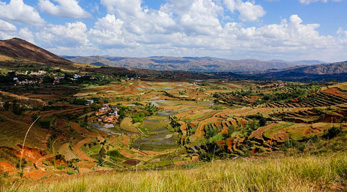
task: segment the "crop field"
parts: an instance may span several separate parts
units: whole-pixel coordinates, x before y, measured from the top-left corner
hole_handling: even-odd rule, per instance
[[[75,89],[73,84],[65,87],[67,91],[59,92],[60,88],[52,88],[46,91],[37,88],[35,92],[23,89],[22,95],[29,99],[41,99],[45,103],[44,107],[26,111],[21,115],[6,111],[0,111],[0,146],[8,147],[0,150],[0,170],[8,172],[7,184],[19,179],[31,182],[23,191],[34,191],[38,185],[34,180],[47,179],[69,175],[78,175],[71,182],[80,182],[79,177],[90,179],[81,175],[93,173],[98,180],[98,171],[112,175],[115,179],[106,181],[113,184],[121,178],[125,185],[116,185],[121,191],[143,187],[141,183],[147,181],[144,177],[153,176],[143,170],[164,170],[155,173],[160,181],[166,182],[172,177],[187,178],[174,174],[201,174],[195,166],[204,166],[207,172],[210,168],[204,161],[220,161],[213,166],[221,171],[223,166],[249,166],[262,173],[267,172],[265,168],[255,169],[255,162],[245,160],[224,162],[225,159],[236,158],[253,158],[263,154],[268,157],[273,153],[280,153],[288,150],[305,152],[311,150],[310,145],[306,147],[306,143],[318,140],[343,137],[347,131],[347,100],[344,85],[337,84],[327,87],[316,85],[270,82],[236,81],[189,81],[185,82],[163,81],[158,82],[133,79],[124,79],[100,85],[84,83],[82,89]],[[247,185],[238,186],[230,180],[230,174],[237,179],[243,178],[230,169],[218,184],[212,184],[223,172],[212,174],[210,180],[201,175],[201,182],[207,180],[206,184],[193,184],[191,189],[208,191],[212,187],[221,187],[220,189],[238,191],[256,189],[261,191],[276,190],[276,186],[264,188],[250,180]],[[19,170],[18,166],[20,149],[19,145],[32,119],[41,115],[39,122],[35,124],[27,140],[23,178],[18,175]],[[297,189],[303,191],[320,189],[322,182],[318,180],[309,181],[297,180],[293,176],[292,180],[303,182]],[[66,190],[59,182],[53,182],[47,189]],[[265,158],[267,162],[288,162],[294,160],[286,158],[277,160]],[[139,179],[139,183],[129,184],[126,175]],[[278,174],[289,167],[281,167],[280,171],[274,166],[272,172]],[[124,179],[118,173],[106,172],[113,170],[126,172]],[[309,156],[301,158],[303,162],[317,157]],[[284,184],[281,189],[295,190]],[[144,189],[155,190],[150,183]],[[116,117],[114,121],[106,122],[105,119]],[[94,190],[107,190],[106,185]],[[328,179],[324,182],[331,184],[336,182]],[[343,140],[339,140],[339,145],[347,144]],[[265,182],[261,177],[256,182]],[[337,183],[338,187],[342,187],[342,183]],[[86,104],[87,100],[95,103]],[[135,169],[141,172],[134,174]],[[163,176],[169,173],[169,177]]]

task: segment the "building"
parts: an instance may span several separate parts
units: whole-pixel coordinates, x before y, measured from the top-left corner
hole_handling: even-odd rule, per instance
[[[89,106],[93,104],[94,104],[94,100],[87,100],[86,103],[87,106]]]

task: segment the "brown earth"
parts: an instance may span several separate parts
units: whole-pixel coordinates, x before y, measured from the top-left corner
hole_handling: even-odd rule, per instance
[[[37,62],[49,64],[54,65],[52,64],[63,66],[71,66],[72,62],[56,55],[26,41],[18,38],[12,38],[14,39],[5,40],[1,40],[0,43],[0,54],[3,55],[13,58],[18,59],[28,60],[35,61],[32,63],[37,63]]]
[[[0,162],[0,172],[4,172],[8,171],[10,173],[16,172],[17,170],[15,167],[10,164],[6,162]]]
[[[69,122],[69,123],[75,131],[83,134],[87,136],[94,137],[100,136],[98,134],[89,132],[87,129],[81,127],[78,123],[74,122]]]
[[[274,124],[272,124],[262,127],[258,128],[257,130],[252,132],[249,138],[254,138],[259,140],[263,140],[263,136],[262,136],[264,131],[278,125],[281,125],[278,123]]]
[[[34,171],[31,171],[27,173],[24,174],[23,177],[29,179],[33,179],[37,180],[42,178],[48,174],[48,172],[46,171],[36,170],[32,170]]]
[[[92,139],[90,138],[86,138],[82,140],[77,143],[73,148],[74,153],[80,158],[80,159],[85,160],[92,162],[93,162],[96,160],[92,158],[87,155],[80,149],[83,145],[92,141]]]
[[[331,88],[323,90],[322,92],[328,93],[334,95],[347,99],[347,92],[335,87],[336,88]]]

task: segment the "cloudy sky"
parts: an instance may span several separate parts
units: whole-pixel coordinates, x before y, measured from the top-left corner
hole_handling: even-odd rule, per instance
[[[347,60],[347,0],[23,0],[0,0],[0,39],[8,39],[14,37],[19,37],[38,45],[60,55],[99,55],[144,57],[149,56],[205,56],[235,59],[242,59],[251,58],[265,60],[277,59],[290,60],[315,59],[331,62]]]

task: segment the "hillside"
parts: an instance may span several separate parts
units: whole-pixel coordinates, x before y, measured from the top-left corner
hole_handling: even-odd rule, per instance
[[[203,191],[345,191],[344,185],[344,181],[347,158],[346,159],[346,153],[327,156],[318,156],[270,157],[266,158],[262,157],[223,161],[217,161],[213,163],[207,163],[195,164],[179,168],[173,170],[130,172],[123,173],[117,172],[109,172],[93,173],[78,177],[69,177],[57,180],[47,180],[25,184],[19,188],[19,191],[93,191],[180,191],[188,192]]]
[[[164,71],[179,71],[202,72],[221,72],[225,71],[230,72],[250,72],[266,70],[273,69],[283,69],[291,67],[298,65],[303,65],[307,63],[303,62],[294,62],[262,61],[254,59],[234,60],[222,59],[218,58],[206,57],[155,57],[140,58],[119,57],[107,57],[95,56],[91,57],[64,57],[74,62],[94,64],[99,65],[101,64],[109,66],[127,68],[138,68],[155,70]]]
[[[345,62],[341,62],[329,64],[316,65],[298,68],[293,70],[287,70],[290,72],[302,73],[307,74],[316,74],[320,75],[335,74],[347,73],[347,61],[343,61]]]
[[[13,62],[17,61],[26,62],[31,62],[31,64],[45,64],[57,66],[57,65],[64,66],[68,66],[72,64],[72,62],[66,59],[60,57],[52,53],[33,44],[21,39],[17,38],[12,38],[14,39],[5,40],[1,40],[0,43],[0,58],[6,58],[0,60],[1,63],[6,62]]]
[[[295,67],[282,70],[276,70],[264,72],[261,74],[256,75],[258,78],[265,79],[271,78],[276,79],[281,79],[285,80],[292,79],[298,80],[305,79],[308,81],[313,80],[328,81],[334,79],[343,81],[347,79],[347,61],[343,61],[345,62],[341,62],[326,64],[315,65],[309,66],[299,67]]]

